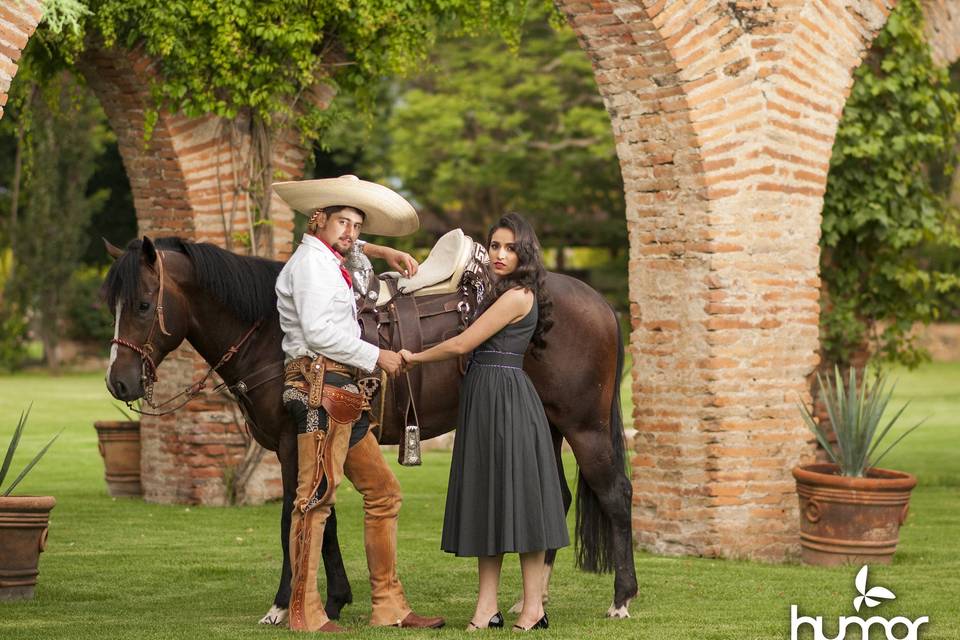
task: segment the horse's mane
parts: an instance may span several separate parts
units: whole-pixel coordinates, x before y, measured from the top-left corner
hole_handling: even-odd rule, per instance
[[[237,255],[210,243],[196,243],[177,237],[163,237],[152,241],[157,250],[175,251],[185,254],[191,261],[199,285],[240,319],[250,323],[277,313],[276,305],[275,282],[284,263],[263,258]],[[113,310],[120,300],[126,308],[134,308],[141,296],[139,271],[142,240],[136,239],[128,244],[125,252],[114,262],[107,275],[101,292]]]

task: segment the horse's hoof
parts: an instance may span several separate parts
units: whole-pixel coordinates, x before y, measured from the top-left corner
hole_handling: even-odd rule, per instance
[[[259,624],[270,625],[281,625],[287,622],[288,614],[288,609],[279,607],[275,605],[273,605],[266,615],[260,619]]]
[[[328,618],[332,620],[339,620],[341,617],[342,609],[346,606],[352,603],[352,595],[348,601],[328,601],[325,606],[325,611]]]
[[[606,617],[616,619],[623,619],[630,618],[628,607],[630,601],[628,599],[621,607],[617,607],[612,603],[606,614]]]

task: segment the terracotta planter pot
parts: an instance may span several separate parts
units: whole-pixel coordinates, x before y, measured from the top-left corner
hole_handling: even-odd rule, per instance
[[[142,496],[140,476],[140,423],[131,421],[99,421],[94,423],[98,436],[98,447],[105,464],[105,476],[109,495],[115,497]]]
[[[27,599],[33,598],[38,575],[39,554],[45,549],[48,531],[49,515],[56,502],[53,497],[0,497],[0,601]]]
[[[802,559],[805,563],[824,566],[846,564],[880,563],[889,564],[898,544],[900,527],[907,517],[911,490],[916,484],[916,477],[908,473],[874,468],[869,469],[865,478],[840,477],[837,465],[830,462],[796,466],[793,470],[799,496]]]

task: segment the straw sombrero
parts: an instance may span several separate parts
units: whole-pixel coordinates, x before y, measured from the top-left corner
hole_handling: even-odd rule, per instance
[[[277,195],[296,211],[309,215],[319,208],[338,205],[354,207],[363,211],[366,215],[362,231],[368,234],[387,236],[402,236],[415,232],[419,227],[419,219],[416,211],[410,203],[396,192],[380,184],[362,180],[351,174],[336,178],[305,180],[274,183],[273,188]]]

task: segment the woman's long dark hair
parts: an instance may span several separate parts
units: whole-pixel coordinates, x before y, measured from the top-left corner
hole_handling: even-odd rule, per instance
[[[520,287],[535,294],[538,305],[538,322],[531,341],[533,345],[532,355],[538,358],[545,345],[545,335],[553,325],[552,314],[552,302],[545,287],[546,271],[542,259],[540,244],[533,228],[522,216],[516,213],[508,213],[500,218],[488,233],[486,245],[488,249],[494,232],[499,229],[508,229],[514,233],[514,249],[518,259],[517,268],[510,274],[498,280],[492,278],[492,269],[490,274],[493,284],[490,294],[479,311],[483,312],[505,292],[513,288]]]

